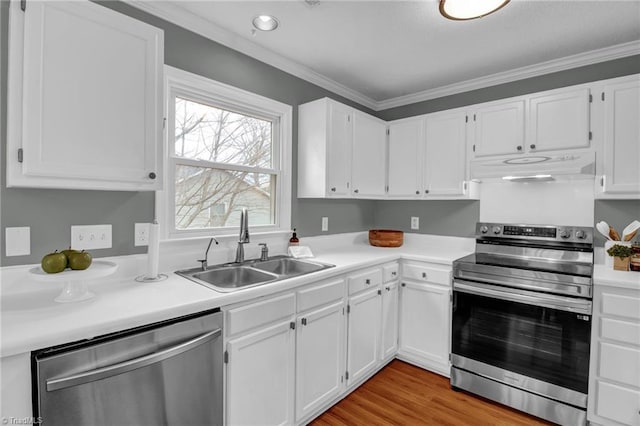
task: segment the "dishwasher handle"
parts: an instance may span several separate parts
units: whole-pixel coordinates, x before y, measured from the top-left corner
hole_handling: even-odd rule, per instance
[[[133,370],[154,364],[183,353],[217,338],[221,335],[222,331],[219,327],[218,329],[208,332],[190,340],[164,350],[109,366],[88,371],[62,378],[52,379],[46,381],[46,390],[50,392],[91,382],[103,379],[128,372]]]

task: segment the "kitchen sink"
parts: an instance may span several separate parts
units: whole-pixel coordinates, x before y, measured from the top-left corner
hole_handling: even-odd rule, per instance
[[[300,260],[283,256],[277,256],[271,259],[263,261],[253,260],[241,263],[235,263],[213,266],[204,271],[200,268],[176,271],[177,274],[195,282],[221,292],[228,292],[261,285],[315,272],[336,266],[313,261]]]
[[[260,270],[265,271],[279,275],[294,276],[305,274],[326,269],[331,266],[328,265],[299,260],[291,258],[281,258],[260,262],[253,264],[253,267]]]

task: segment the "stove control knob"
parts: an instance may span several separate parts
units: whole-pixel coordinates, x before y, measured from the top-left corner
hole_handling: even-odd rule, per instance
[[[586,238],[586,234],[583,230],[580,230],[576,231],[575,237],[579,239],[584,239]]]
[[[489,229],[486,225],[482,225],[480,228],[480,232],[483,234],[486,234],[487,233]]]
[[[493,233],[496,234],[500,234],[501,230],[501,227],[499,226],[494,226],[493,229]]]
[[[566,239],[570,237],[570,231],[565,230],[561,230],[559,235],[560,235],[561,238]]]

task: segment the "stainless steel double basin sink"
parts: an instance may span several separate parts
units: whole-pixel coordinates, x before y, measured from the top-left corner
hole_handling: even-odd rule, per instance
[[[313,261],[296,259],[283,256],[277,256],[265,261],[247,261],[239,264],[233,263],[213,266],[205,270],[198,268],[176,271],[177,274],[205,286],[221,292],[229,292],[266,284],[327,269],[336,266]]]

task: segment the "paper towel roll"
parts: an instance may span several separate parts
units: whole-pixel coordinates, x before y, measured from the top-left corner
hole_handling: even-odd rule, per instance
[[[149,231],[148,257],[147,262],[147,272],[146,277],[150,279],[155,279],[158,277],[159,255],[159,224],[155,221],[150,224]]]

